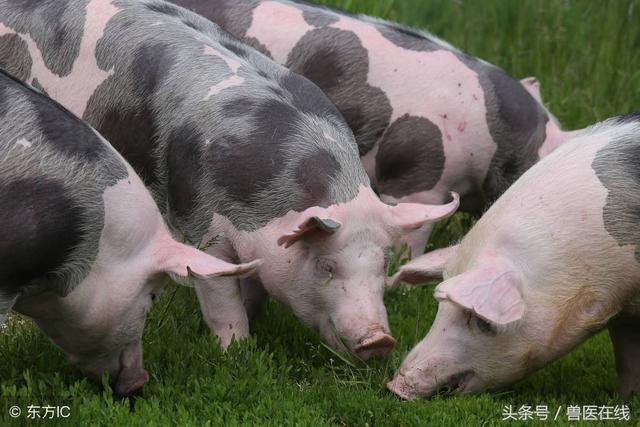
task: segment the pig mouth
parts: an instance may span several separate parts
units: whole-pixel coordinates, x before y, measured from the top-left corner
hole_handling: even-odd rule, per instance
[[[409,382],[405,376],[401,374],[396,375],[393,380],[388,382],[386,386],[390,391],[403,400],[414,400],[419,396],[426,398],[439,394],[449,395],[463,393],[468,390],[468,386],[475,375],[474,371],[468,370],[450,376],[447,380],[443,381],[436,385],[431,389],[421,387],[415,383]]]
[[[464,392],[467,388],[471,379],[472,379],[474,375],[473,371],[469,370],[451,376],[451,377],[440,386],[436,390],[436,392],[444,392],[448,394],[455,394]]]

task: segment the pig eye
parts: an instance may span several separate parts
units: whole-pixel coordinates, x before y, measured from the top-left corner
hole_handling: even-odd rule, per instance
[[[478,317],[476,317],[475,324],[476,322],[476,327],[482,332],[486,334],[495,334],[495,332],[493,326],[488,322]]]
[[[485,334],[491,335],[495,335],[496,331],[490,323],[470,312],[468,312],[467,317],[467,324],[470,328],[473,326],[481,332]]]
[[[318,273],[324,276],[328,275],[332,277],[335,271],[335,263],[329,260],[321,258],[317,258],[315,268]]]

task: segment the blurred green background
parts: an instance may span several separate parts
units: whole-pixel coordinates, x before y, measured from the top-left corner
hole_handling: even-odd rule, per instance
[[[115,399],[109,389],[91,384],[66,363],[64,356],[26,319],[14,315],[0,332],[0,425],[30,425],[24,416],[14,421],[6,415],[10,405],[70,405],[71,418],[41,422],[51,425],[194,425],[339,425],[441,426],[501,425],[503,406],[547,405],[553,413],[561,406],[564,415],[568,405],[619,405],[625,403],[616,395],[613,358],[607,334],[599,334],[577,350],[506,391],[472,397],[437,396],[430,401],[401,402],[385,390],[384,385],[411,347],[425,335],[437,309],[429,287],[391,292],[386,299],[392,329],[399,342],[390,359],[366,365],[348,361],[328,350],[314,333],[303,327],[288,311],[272,301],[258,320],[253,337],[222,353],[204,323],[193,291],[172,285],[150,313],[144,340],[146,366],[153,379],[136,399]],[[541,81],[544,102],[566,128],[584,127],[607,117],[640,109],[640,1],[444,0],[331,0],[328,4],[426,29],[471,54],[498,65],[519,79],[534,75]],[[430,245],[438,248],[460,238],[472,224],[472,219],[460,213],[438,227]],[[633,417],[627,425],[640,425],[640,397],[628,403]],[[537,424],[521,421],[512,424]]]

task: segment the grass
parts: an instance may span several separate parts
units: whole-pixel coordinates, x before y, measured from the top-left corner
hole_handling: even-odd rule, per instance
[[[76,371],[30,321],[14,315],[0,335],[0,425],[29,425],[24,415],[15,421],[7,416],[8,406],[47,405],[70,405],[71,417],[47,422],[72,426],[88,424],[97,426],[130,425],[314,425],[405,425],[500,425],[504,405],[548,405],[552,413],[569,405],[612,405],[624,403],[616,394],[613,356],[606,334],[597,335],[582,347],[504,392],[473,397],[437,397],[429,401],[400,402],[382,387],[411,347],[425,335],[436,311],[430,288],[390,292],[386,299],[390,320],[398,344],[390,359],[365,365],[345,361],[324,347],[316,334],[306,329],[282,307],[272,301],[257,322],[253,338],[232,346],[227,355],[221,352],[202,321],[194,292],[171,285],[149,316],[144,341],[146,366],[153,378],[140,397],[133,399],[115,399],[109,388],[91,384]],[[427,29],[470,53],[500,66],[520,79],[533,74],[541,80],[543,99],[567,128],[580,128],[613,115],[640,109],[640,1],[426,0],[332,0],[330,4]],[[462,214],[439,226],[432,242],[436,248],[462,236],[472,221]],[[628,402],[632,412],[631,425],[640,425],[640,397]]]

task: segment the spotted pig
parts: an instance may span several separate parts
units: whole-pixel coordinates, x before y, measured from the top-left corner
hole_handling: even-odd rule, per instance
[[[143,368],[141,340],[146,312],[150,307],[153,296],[161,290],[161,275],[166,272],[185,277],[189,274],[212,278],[250,272],[256,264],[233,265],[172,240],[158,209],[145,186],[121,156],[95,131],[59,105],[0,71],[0,222],[2,230],[0,244],[0,325],[12,308],[34,319],[37,324],[85,374],[98,382],[107,371],[118,394],[130,394],[142,387],[150,378]]]

